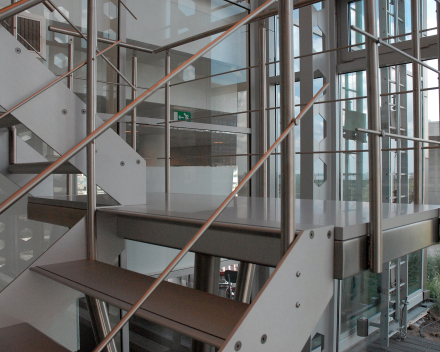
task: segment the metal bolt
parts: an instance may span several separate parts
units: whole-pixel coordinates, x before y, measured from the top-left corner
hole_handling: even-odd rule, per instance
[[[332,235],[331,230],[330,232],[329,230],[327,235],[328,239],[330,239]]]
[[[137,163],[139,165],[141,162],[138,158],[136,161],[136,165]]]
[[[235,348],[234,346],[235,351],[239,351],[241,349],[242,345],[240,341],[237,341],[235,344]]]
[[[81,112],[84,116],[86,113],[86,109],[82,109]]]
[[[311,240],[312,239],[314,238],[314,231],[310,231],[310,236],[309,234]]]
[[[296,308],[299,308],[300,307],[300,303],[298,301],[296,304]]]
[[[16,49],[15,47],[15,52],[16,54],[20,54],[21,53],[21,49],[17,47]]]
[[[302,274],[298,271],[296,274],[297,277],[300,277],[301,275]]]
[[[124,166],[125,164],[124,160],[123,162],[122,160],[120,163],[121,166]]]
[[[261,343],[264,344],[266,343],[267,339],[267,335],[265,334],[263,335],[262,335],[261,339]]]
[[[67,109],[63,109],[62,112],[63,115],[67,115]]]

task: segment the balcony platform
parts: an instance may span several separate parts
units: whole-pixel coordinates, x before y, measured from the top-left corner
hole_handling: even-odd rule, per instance
[[[196,252],[275,267],[280,260],[280,230],[281,202],[279,198],[236,197],[194,247]],[[171,194],[168,205],[164,193],[148,193],[146,204],[126,206],[103,206],[98,209],[98,213],[102,212],[117,218],[117,235],[126,239],[179,249],[183,248],[223,201],[226,197],[220,196],[181,194]],[[334,230],[335,247],[334,276],[339,280],[368,269],[368,249],[369,203],[361,202],[347,202],[324,200],[310,200],[298,199],[296,203],[296,223],[298,232],[325,226],[333,226]],[[439,238],[439,206],[383,203],[384,256],[384,263],[437,243]],[[74,202],[58,197],[56,199],[30,198],[30,202],[41,210],[46,206],[54,206],[52,212],[56,211],[56,207],[76,209],[84,209],[85,200]],[[31,216],[35,221],[38,217]]]

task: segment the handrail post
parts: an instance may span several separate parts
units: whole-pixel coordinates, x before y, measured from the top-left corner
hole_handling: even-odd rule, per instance
[[[97,108],[96,99],[97,63],[96,57],[97,41],[97,23],[96,0],[88,0],[87,23],[87,31],[88,35],[87,48],[87,129],[87,135],[91,134],[95,131],[96,121],[96,112]],[[88,254],[88,260],[97,260],[96,231],[95,219],[96,213],[96,188],[95,159],[96,147],[95,149],[96,138],[87,145],[87,217],[86,230]],[[110,333],[111,327],[105,302],[89,296],[85,296],[88,307],[95,339],[98,344]],[[117,352],[116,346],[113,339],[106,347],[106,352]]]
[[[69,197],[76,195],[76,191],[77,175],[72,174],[68,174],[70,175],[67,175],[67,192],[66,192]],[[71,72],[73,70],[74,56],[74,48],[73,39],[71,38],[69,39],[68,48],[68,72]],[[69,89],[73,91],[73,73],[71,73],[68,77],[68,81],[67,85]]]
[[[290,124],[292,120],[295,116],[294,111],[294,93],[293,38],[293,0],[279,0],[280,52],[280,100],[281,130],[285,130]],[[296,190],[295,167],[295,143],[294,145],[295,132],[293,127],[293,131],[285,138],[281,145],[281,253],[282,257],[286,253],[294,239],[295,231],[295,210]]]
[[[170,88],[170,81],[168,81],[165,86],[165,191],[167,199],[167,205],[169,205],[170,183],[170,167],[171,169],[170,160],[170,127],[171,111]],[[171,71],[171,61],[170,52],[171,51],[167,50],[165,60],[165,76],[169,75]]]
[[[369,134],[369,168],[370,172],[369,176],[370,180],[369,193],[370,227],[371,242],[370,261],[370,270],[375,273],[382,273],[383,251],[382,224],[382,201],[381,146],[380,135]],[[379,102],[379,75],[378,46],[377,42],[366,36],[367,64],[366,74],[367,78],[367,92],[369,92],[367,99],[368,109],[368,128],[377,131],[381,130]],[[375,0],[364,0],[364,8],[366,32],[376,37],[377,35],[376,10],[376,5]]]
[[[415,61],[412,66],[413,74],[413,108],[414,130],[414,137],[419,138],[423,138],[422,133],[422,121],[421,96],[421,67]],[[415,141],[414,158],[414,204],[423,204],[423,158],[422,154],[421,143]],[[412,53],[415,59],[420,60],[421,57],[420,52],[419,16],[419,0],[411,0],[411,13],[412,35]]]
[[[137,110],[135,107],[132,111],[131,123],[132,127],[132,147],[136,152],[137,138],[136,132],[137,128]],[[133,53],[132,64],[132,83],[135,88],[137,87],[137,83],[138,59],[136,53],[136,52]],[[132,101],[134,101],[137,96],[136,91],[137,90],[132,88]]]
[[[266,49],[266,29],[264,25],[264,21],[261,21],[260,24],[260,71],[260,152],[263,156],[267,151],[268,136],[267,121],[267,80]],[[268,164],[267,162],[262,165],[260,173],[260,185],[261,189],[260,193],[262,197],[266,198],[268,195]]]

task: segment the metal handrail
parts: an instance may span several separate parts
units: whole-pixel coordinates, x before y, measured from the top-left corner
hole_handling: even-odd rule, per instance
[[[87,61],[84,61],[76,67],[68,72],[64,74],[52,82],[35,93],[16,105],[12,108],[0,115],[0,119],[1,119],[14,111],[45,91],[59,82],[66,77],[67,77],[87,64]],[[97,57],[101,55],[115,46],[117,46],[120,42],[119,40],[112,45],[103,50],[98,54],[96,55]]]
[[[165,77],[158,82],[106,122],[85,138],[65,154],[30,181],[19,190],[12,195],[0,205],[0,214],[18,201],[22,197],[39,184],[65,162],[78,153],[85,147],[101,135],[115,123],[128,114],[141,103],[157,91],[164,85],[171,80],[195,61],[201,57],[222,41],[228,37],[243,25],[247,24],[251,20],[271,5],[277,0],[269,0],[237,23],[231,28],[203,48]]]
[[[307,113],[314,103],[328,87],[329,83],[326,83],[318,92],[296,118],[294,118],[286,129],[245,177],[201,228],[191,240],[181,251],[154,282],[147,291],[121,320],[110,333],[97,347],[93,352],[100,352],[109,343],[149,297],[160,284],[183,258],[197,241],[205,232],[234,198],[251,177],[253,176],[280,144],[289,134],[301,118]]]
[[[35,6],[44,1],[45,0],[21,0],[23,1],[16,2],[8,6],[1,9],[0,12],[0,21],[1,21],[18,14],[34,6]]]

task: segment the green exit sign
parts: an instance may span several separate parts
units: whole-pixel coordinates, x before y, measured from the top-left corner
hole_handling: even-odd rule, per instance
[[[186,120],[191,120],[191,114],[190,112],[178,111],[174,111],[174,120],[179,120],[177,121]]]

